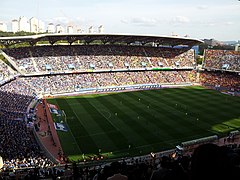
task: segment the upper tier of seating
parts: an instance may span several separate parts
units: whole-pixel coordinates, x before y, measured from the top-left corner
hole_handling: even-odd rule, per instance
[[[24,74],[48,73],[50,72],[57,73],[77,71],[86,71],[90,69],[100,70],[123,69],[132,69],[149,68],[160,67],[183,68],[192,68],[195,66],[194,51],[182,48],[156,47],[129,46],[111,45],[83,45],[75,46],[43,46],[27,47],[11,49],[5,49],[4,51],[12,61],[11,62],[16,68]]]
[[[212,69],[224,71],[233,71],[240,72],[240,52],[238,51],[222,50],[218,50],[206,49],[205,52],[203,67],[207,69]]]

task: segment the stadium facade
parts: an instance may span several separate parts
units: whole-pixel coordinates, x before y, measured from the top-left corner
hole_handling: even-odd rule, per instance
[[[239,70],[239,52],[219,51],[206,51],[205,58],[202,71],[196,68],[195,51],[191,48],[203,42],[197,39],[165,36],[126,34],[44,34],[39,35],[20,37],[0,37],[0,44],[5,47],[1,53],[6,60],[0,62],[0,105],[1,121],[7,121],[9,129],[15,128],[16,134],[21,134],[21,140],[8,146],[4,145],[4,152],[1,154],[6,163],[9,159],[15,160],[20,157],[28,158],[33,157],[40,158],[40,148],[34,139],[31,134],[31,130],[25,128],[31,119],[30,109],[34,109],[34,105],[39,102],[42,98],[51,96],[67,94],[94,93],[151,89],[158,89],[164,87],[189,86],[197,83],[220,90],[224,90],[228,92],[238,93],[240,89]],[[15,147],[30,139],[26,144],[25,149],[16,150]],[[12,48],[8,48],[22,43],[27,45],[26,47]],[[16,126],[23,127],[16,130]],[[36,127],[32,124],[34,132]],[[5,149],[13,149],[14,153],[10,150]]]

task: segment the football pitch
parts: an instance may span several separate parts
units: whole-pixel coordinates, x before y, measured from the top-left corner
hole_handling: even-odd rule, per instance
[[[81,161],[84,159],[90,159],[97,155],[109,158],[116,158],[130,156],[138,156],[147,154],[151,152],[157,152],[174,148],[182,142],[209,136],[213,135],[224,136],[229,132],[240,128],[240,97],[236,97],[228,95],[212,90],[197,86],[177,88],[129,92],[124,92],[60,97],[52,99],[47,99],[48,103],[56,104],[66,115],[65,119],[68,130],[67,132],[58,131],[58,133],[64,153],[68,156],[70,160]],[[53,121],[59,121],[55,117]]]

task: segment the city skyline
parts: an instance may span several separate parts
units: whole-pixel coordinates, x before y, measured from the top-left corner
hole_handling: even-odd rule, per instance
[[[14,19],[9,22],[1,22],[0,20],[0,31],[12,32],[14,33],[22,31],[36,33],[45,33],[43,32],[50,33],[103,33],[104,29],[104,25],[100,25],[97,27],[91,26],[86,29],[82,29],[79,25],[73,24],[68,23],[68,24],[62,23],[64,24],[56,23],[58,24],[50,23],[46,24],[41,20],[40,20],[35,17],[30,18],[30,19],[24,16],[20,16],[18,19]]]
[[[71,0],[66,1],[60,0],[24,0],[20,1],[6,0],[2,0],[0,8],[1,13],[0,20],[1,21],[8,24],[8,29],[11,29],[9,24],[13,19],[17,19],[21,16],[25,16],[29,19],[35,17],[45,23],[45,28],[49,23],[60,24],[63,26],[71,25],[78,26],[82,29],[86,30],[91,26],[96,28],[103,24],[105,33],[134,33],[138,34],[173,35],[183,36],[187,35],[193,38],[205,39],[204,38],[223,40],[240,40],[240,35],[239,31],[240,27],[240,2],[236,0],[214,0],[210,1],[204,0],[200,1],[194,0],[184,0],[180,1],[172,0],[125,0],[119,1],[111,0],[104,0],[99,2],[96,0],[83,1]]]

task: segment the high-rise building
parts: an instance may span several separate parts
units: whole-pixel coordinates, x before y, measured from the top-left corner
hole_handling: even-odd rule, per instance
[[[25,16],[21,16],[19,19],[19,27],[18,31],[21,31],[30,32],[30,25],[27,18]]]
[[[39,32],[39,22],[37,18],[33,17],[30,19],[30,32],[37,33]]]
[[[64,33],[64,29],[63,26],[62,26],[59,24],[57,24],[56,27],[56,33]]]
[[[72,25],[68,25],[67,28],[67,33],[71,34],[72,33],[74,32],[74,29]]]
[[[39,28],[38,32],[42,33],[45,32],[45,23],[43,21],[39,20]]]
[[[18,20],[14,19],[13,21],[12,19],[12,25],[11,23],[12,27],[12,32],[14,33],[18,32],[19,25],[18,24]]]
[[[235,51],[240,51],[240,44],[236,44],[235,47]]]
[[[3,22],[0,22],[0,31],[6,32],[7,30],[7,24]]]
[[[50,33],[55,33],[55,28],[53,23],[49,23],[47,27],[47,32]]]
[[[93,26],[90,26],[89,29],[89,33],[93,33]]]
[[[44,22],[34,17],[28,19],[24,16],[20,16],[19,19],[13,19],[11,22],[11,28],[9,29],[8,30],[7,23],[3,22],[0,21],[0,31],[10,31],[10,30],[14,33],[21,31],[36,33],[45,33],[43,32],[52,33],[64,33],[66,32],[71,34],[72,33],[102,33],[104,32],[104,28],[103,25],[101,25],[94,30],[94,27],[92,26],[85,30],[83,29],[78,25],[73,24],[73,22],[69,22],[66,26],[61,26],[63,25],[57,24],[56,27],[53,23],[49,23],[46,27]]]
[[[104,32],[104,28],[103,25],[100,25],[98,28],[98,33],[103,33]]]

